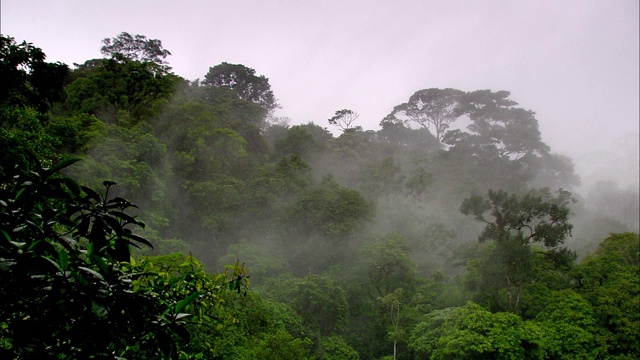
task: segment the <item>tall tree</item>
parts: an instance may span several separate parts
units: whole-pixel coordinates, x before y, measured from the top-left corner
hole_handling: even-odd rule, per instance
[[[111,38],[106,38],[102,40],[103,45],[101,51],[103,55],[113,58],[122,57],[131,60],[146,62],[152,62],[162,66],[168,63],[165,60],[167,56],[172,55],[169,51],[163,48],[161,40],[155,39],[147,39],[146,36],[137,34],[133,36],[127,32],[122,32],[117,37]]]
[[[180,78],[170,73],[158,72],[159,66],[151,62],[143,62],[126,59],[104,59],[100,61],[89,60],[72,74],[76,77],[66,88],[67,97],[65,103],[67,109],[74,114],[89,113],[95,115],[107,123],[112,122],[118,124],[122,121],[133,120],[132,123],[148,118],[157,108],[159,103],[164,103],[173,93]]]
[[[480,266],[480,277],[486,286],[480,290],[495,292],[505,291],[507,296],[507,309],[514,312],[519,312],[522,286],[531,279],[534,253],[531,245],[536,244],[544,248],[546,256],[556,264],[565,264],[575,259],[575,255],[560,246],[571,233],[572,226],[568,221],[569,210],[568,205],[572,200],[569,192],[561,189],[554,198],[548,189],[532,190],[522,196],[500,191],[489,190],[487,199],[477,195],[464,199],[461,206],[461,212],[466,215],[473,215],[477,221],[487,224],[477,239],[481,242],[492,242],[495,246],[485,260],[485,264]]]
[[[459,118],[461,114],[459,106],[460,98],[465,93],[459,90],[450,88],[444,89],[431,88],[417,91],[410,97],[408,102],[396,106],[393,110],[382,122],[389,122],[400,121],[406,123],[413,122],[433,132],[438,141],[442,142],[445,133],[452,122]]]
[[[250,101],[260,105],[269,113],[280,106],[279,105],[271,89],[268,78],[263,75],[257,76],[254,69],[245,66],[240,64],[232,64],[224,62],[220,64],[210,68],[202,84],[217,87],[225,87],[234,90],[240,99]]]
[[[451,131],[444,137],[444,142],[460,149],[467,149],[474,155],[484,157],[507,158],[513,160],[518,160],[528,156],[540,156],[546,154],[549,150],[549,146],[542,142],[537,120],[534,112],[516,107],[517,103],[509,98],[510,93],[506,91],[493,92],[489,90],[480,90],[470,92],[459,98],[461,114],[467,115],[472,123],[466,128],[471,132],[465,132],[458,130]]]
[[[327,120],[331,125],[335,125],[339,127],[342,131],[346,131],[352,128],[352,124],[359,118],[359,114],[351,110],[347,109],[343,109],[335,112],[335,115]]]

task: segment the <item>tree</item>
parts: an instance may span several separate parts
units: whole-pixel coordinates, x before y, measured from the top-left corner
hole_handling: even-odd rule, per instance
[[[411,196],[415,198],[419,198],[426,191],[429,186],[433,184],[433,174],[424,169],[424,167],[418,166],[413,169],[410,173],[405,183],[405,190],[406,188],[405,196],[407,197]]]
[[[4,112],[7,107],[15,106],[22,107],[32,107],[43,114],[48,110],[52,102],[62,99],[62,86],[67,77],[69,70],[67,65],[60,63],[45,63],[46,56],[42,50],[25,41],[20,44],[16,43],[14,38],[0,34],[0,69],[3,85],[0,89],[0,106]]]
[[[383,297],[380,297],[376,300],[381,303],[385,309],[385,313],[390,319],[391,325],[391,329],[389,332],[389,336],[393,342],[393,360],[396,360],[397,352],[397,343],[404,335],[400,327],[401,323],[401,309],[403,306],[403,288],[396,288],[393,293],[389,293]]]
[[[341,336],[337,335],[327,337],[323,337],[320,341],[319,351],[321,352],[320,359],[327,360],[356,360],[360,359],[358,352],[355,350],[348,344],[345,341]]]
[[[442,142],[445,133],[452,122],[459,118],[461,114],[459,106],[461,96],[465,93],[459,90],[450,88],[444,89],[430,88],[417,91],[410,97],[408,102],[396,106],[393,110],[382,122],[389,122],[400,121],[406,123],[413,122],[433,132],[438,141]]]
[[[425,152],[430,153],[439,151],[441,147],[439,140],[425,128],[413,129],[404,125],[404,123],[391,120],[383,120],[380,124],[381,128],[377,134],[378,139],[393,146],[399,151],[407,150],[420,153]]]
[[[594,335],[597,333],[593,316],[593,309],[589,302],[572,290],[563,290],[554,293],[549,297],[547,306],[538,313],[534,320],[526,322],[544,330],[539,339],[539,343],[547,357],[553,359],[597,359],[602,357],[596,355],[603,350]]]
[[[487,199],[477,195],[464,199],[459,210],[466,215],[472,215],[477,221],[487,224],[478,239],[481,243],[490,242],[495,244],[484,264],[481,264],[482,277],[495,287],[491,291],[505,290],[507,294],[507,306],[510,311],[519,312],[520,306],[520,294],[523,286],[530,278],[534,253],[530,247],[534,244],[541,246],[549,260],[557,264],[565,264],[575,259],[575,254],[560,246],[571,233],[572,226],[568,221],[569,210],[568,205],[572,200],[568,191],[560,189],[554,198],[547,188],[539,190],[532,190],[522,196],[500,191],[489,190]]]
[[[93,114],[106,123],[114,123],[118,125],[134,124],[143,119],[149,119],[160,104],[164,104],[169,97],[173,95],[175,87],[179,80],[175,75],[158,71],[158,65],[151,62],[142,62],[125,58],[121,60],[111,59],[103,60],[86,68],[78,68],[73,74],[75,78],[66,88],[65,108],[72,114],[77,115],[85,113]]]
[[[347,109],[343,109],[335,112],[335,115],[327,120],[331,125],[335,125],[339,127],[343,132],[348,130],[352,128],[352,124],[358,119],[359,115],[351,110]]]
[[[229,88],[234,91],[240,99],[249,101],[259,105],[269,113],[279,107],[270,86],[269,79],[263,75],[259,76],[255,75],[255,70],[240,64],[231,64],[224,62],[220,64],[210,68],[202,84],[208,86]]]
[[[325,129],[313,124],[293,126],[285,130],[279,139],[274,139],[274,150],[281,156],[298,155],[305,159],[316,156],[326,150],[326,142],[331,138],[331,134]]]
[[[393,157],[386,157],[379,164],[375,163],[368,166],[362,171],[361,176],[362,179],[360,187],[363,193],[366,194],[369,199],[376,199],[383,196],[388,196],[398,191],[403,180],[401,173],[401,166],[395,162]]]
[[[335,334],[344,327],[349,314],[349,310],[344,290],[330,277],[325,275],[308,275],[299,281],[296,285],[292,294],[290,305],[305,319],[306,323],[311,325],[318,330],[321,336],[329,336]]]
[[[537,349],[536,338],[540,331],[536,328],[523,322],[517,315],[509,313],[492,313],[474,303],[468,302],[465,306],[451,309],[447,309],[430,314],[426,321],[418,325],[412,334],[410,346],[418,351],[422,358],[439,359],[527,359],[541,358],[542,352]]]
[[[460,99],[460,113],[468,116],[472,123],[467,127],[470,133],[457,130],[451,131],[444,137],[443,142],[461,150],[467,149],[474,155],[489,158],[493,157],[517,160],[530,156],[537,156],[547,154],[549,147],[541,139],[537,120],[533,111],[515,107],[517,103],[507,97],[511,94],[507,91],[492,92],[488,90],[479,90],[464,94]]]
[[[152,62],[158,65],[164,65],[168,63],[164,59],[171,54],[168,50],[164,49],[160,40],[156,39],[149,39],[145,36],[137,34],[133,36],[126,32],[122,32],[117,37],[111,38],[106,38],[102,40],[103,45],[101,49],[102,54],[115,59],[122,58],[134,61],[147,62]]]
[[[373,208],[358,191],[353,190],[342,187],[330,176],[325,176],[319,186],[299,192],[290,209],[290,219],[295,221],[300,230],[306,233],[313,232],[323,235],[334,240],[343,239],[347,236],[353,234],[364,222],[370,218],[373,212]]]
[[[537,162],[540,164],[536,166],[537,170],[535,176],[536,178],[532,185],[536,185],[536,187],[544,187],[572,189],[580,185],[581,181],[579,176],[575,173],[573,160],[567,156],[556,154],[547,153],[537,158]]]
[[[640,235],[632,233],[618,233],[611,235],[601,243],[596,251],[586,257],[582,263],[578,264],[572,272],[573,278],[576,282],[575,290],[591,304],[595,321],[600,330],[597,333],[597,340],[603,347],[607,354],[613,358],[640,358],[640,344],[638,340],[638,330],[640,326]]]
[[[280,330],[274,334],[266,334],[256,345],[252,355],[249,359],[280,360],[311,360],[316,358],[311,355],[312,340],[308,339],[303,339],[295,338],[284,330]]]
[[[390,233],[382,241],[366,246],[361,249],[361,260],[364,283],[371,298],[376,299],[379,297],[384,298],[398,288],[411,289],[413,285],[415,273],[415,265],[409,255],[411,250],[406,241],[402,236],[396,233]]]
[[[408,347],[416,353],[418,359],[431,359],[431,356],[436,349],[439,338],[443,335],[444,328],[444,324],[451,314],[459,308],[450,307],[440,310],[435,310],[425,314],[423,320],[414,327],[409,338]]]

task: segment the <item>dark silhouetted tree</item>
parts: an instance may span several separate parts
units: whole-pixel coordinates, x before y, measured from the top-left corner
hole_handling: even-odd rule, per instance
[[[263,75],[257,76],[254,69],[245,66],[240,64],[231,64],[224,62],[220,64],[210,68],[202,83],[204,85],[228,88],[235,91],[240,99],[246,100],[261,105],[268,113],[279,107],[279,105],[271,89],[268,78]]]
[[[169,51],[163,48],[161,41],[157,39],[149,39],[145,36],[136,34],[135,37],[126,32],[122,32],[117,37],[111,38],[106,38],[102,40],[103,45],[101,49],[102,54],[109,57],[114,58],[122,57],[131,60],[146,62],[152,62],[162,66],[168,63],[165,60],[167,56],[172,55]]]
[[[438,141],[442,142],[445,133],[453,122],[461,115],[459,105],[461,96],[465,93],[459,90],[450,88],[444,89],[430,88],[417,91],[410,98],[408,102],[396,106],[393,110],[383,121],[400,121],[406,123],[415,123],[433,132]]]
[[[347,109],[343,109],[335,112],[335,115],[327,120],[331,125],[335,125],[339,127],[343,132],[352,128],[352,124],[358,119],[359,115],[351,110]]]

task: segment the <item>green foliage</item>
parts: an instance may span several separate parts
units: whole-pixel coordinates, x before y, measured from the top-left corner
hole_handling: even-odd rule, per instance
[[[2,76],[3,85],[0,91],[0,111],[4,112],[13,107],[32,107],[42,113],[48,110],[52,102],[60,100],[62,96],[62,86],[69,72],[68,66],[60,63],[48,63],[44,61],[46,57],[42,50],[25,41],[19,44],[16,43],[14,38],[0,34],[0,72]],[[4,125],[4,115],[0,124]]]
[[[0,358],[90,358],[342,359],[513,358],[639,358],[637,330],[640,326],[638,235],[614,234],[581,264],[574,266],[575,254],[563,246],[573,227],[568,222],[569,192],[529,189],[533,186],[575,186],[577,182],[570,159],[550,153],[540,136],[534,113],[517,107],[506,92],[421,89],[382,121],[380,132],[352,126],[357,114],[343,109],[329,120],[345,130],[335,139],[328,130],[312,123],[290,127],[269,117],[277,104],[266,77],[245,66],[224,63],[210,69],[202,86],[170,73],[160,41],[125,33],[103,42],[106,58],[86,61],[72,72],[61,95],[66,65],[45,63],[41,49],[2,36],[2,84],[0,106],[0,231]],[[589,197],[610,216],[584,220],[582,237],[600,238],[611,229],[633,226],[633,193],[610,189]],[[131,246],[154,244],[153,253],[193,251],[204,263],[182,253],[145,258],[152,250],[131,253]],[[242,262],[250,268],[260,293],[246,293],[247,271]],[[466,129],[449,131],[450,124],[463,115],[472,122]],[[71,162],[53,167],[71,153],[85,160],[66,169]],[[237,264],[216,275],[205,272],[228,262]],[[146,238],[138,237],[139,215],[147,221]],[[53,174],[62,169],[88,187]],[[479,221],[466,222],[458,210]],[[479,233],[479,243],[463,243]],[[471,195],[488,189],[488,198]],[[137,210],[129,200],[144,206]]]
[[[426,320],[417,326],[410,337],[409,346],[416,351],[420,359],[488,359],[513,359],[534,358],[535,348],[524,349],[531,344],[527,337],[531,335],[518,316],[510,313],[492,313],[473,303],[468,303],[462,307],[437,311],[427,316]]]
[[[162,168],[162,163],[165,157],[166,149],[149,131],[143,124],[130,128],[118,127],[111,125],[104,126],[104,135],[93,142],[90,151],[90,156],[85,157],[85,161],[72,168],[72,174],[81,182],[96,188],[101,179],[108,178],[112,179],[120,184],[119,194],[125,197],[140,200],[146,195],[152,194],[155,188],[162,186],[153,179]]]
[[[349,311],[345,292],[332,278],[326,275],[309,275],[303,278],[297,278],[291,279],[285,282],[279,282],[276,289],[271,289],[269,292],[271,296],[280,301],[290,305],[304,320],[307,324],[324,336],[328,336],[336,333],[343,328],[349,314]]]
[[[174,322],[170,327],[179,337],[178,347],[183,353],[208,357],[215,356],[224,351],[220,344],[225,338],[225,332],[230,331],[237,322],[236,313],[230,309],[234,305],[228,305],[227,301],[237,301],[229,292],[246,294],[246,287],[250,284],[245,267],[237,263],[228,267],[223,273],[212,275],[206,273],[203,265],[191,256],[176,253],[167,255],[145,258],[138,262],[132,261],[130,271],[134,273],[145,274],[132,282],[133,291],[152,294],[165,308],[163,316]]]
[[[320,341],[320,348],[321,356],[319,356],[319,359],[326,360],[356,360],[360,359],[358,352],[354,350],[351,346],[349,346],[341,336],[333,335],[335,336],[323,337]]]
[[[304,339],[295,338],[284,330],[280,330],[274,334],[267,334],[258,342],[253,351],[252,356],[247,359],[283,360],[311,360],[316,358],[311,355],[312,340],[308,339]]]
[[[352,234],[361,226],[363,222],[371,217],[373,211],[372,207],[359,192],[339,186],[331,176],[325,176],[320,185],[301,192],[297,195],[290,212],[291,218],[302,226],[301,230],[315,232],[330,238],[342,238]]]
[[[0,166],[5,172],[11,172],[18,169],[23,170],[29,169],[34,165],[40,163],[44,165],[49,165],[60,160],[61,156],[55,151],[65,139],[56,137],[49,132],[43,123],[42,119],[44,115],[38,113],[34,110],[29,108],[25,109],[15,108],[3,114],[3,119],[12,119],[5,123],[5,127],[0,127],[0,148],[1,152],[0,157],[1,161]]]
[[[428,172],[422,167],[415,167],[411,172],[408,177],[405,184],[406,192],[407,196],[412,196],[417,198],[421,196],[425,193],[427,189],[433,182],[433,174]]]
[[[408,341],[409,348],[415,351],[418,359],[430,359],[437,346],[438,339],[443,335],[444,328],[443,327],[446,320],[456,308],[447,308],[442,310],[435,310],[425,315],[423,321],[416,325],[412,331]]]
[[[256,281],[260,280],[264,281],[267,277],[274,277],[283,273],[287,270],[287,264],[285,259],[281,254],[273,254],[273,251],[268,246],[243,242],[230,245],[226,255],[221,259],[220,263],[231,263],[241,258],[244,263],[249,264],[254,286],[257,284]]]
[[[56,172],[78,160],[73,160],[48,168],[35,167],[34,171],[11,176],[3,171],[0,196],[0,248],[1,312],[1,349],[3,356],[14,358],[54,357],[59,358],[85,358],[91,356],[177,357],[179,340],[188,343],[191,337],[184,318],[197,314],[199,319],[206,319],[209,315],[204,309],[220,306],[220,289],[243,291],[248,284],[246,270],[238,265],[229,269],[233,271],[229,282],[226,272],[207,280],[199,263],[190,260],[167,272],[153,273],[151,264],[132,262],[130,246],[151,245],[148,241],[131,231],[133,226],[144,227],[144,224],[127,213],[132,204],[120,197],[110,198],[109,191],[115,183],[105,182],[105,194],[101,195],[69,178],[55,176]]]
[[[59,153],[68,154],[77,154],[87,150],[93,142],[106,134],[106,128],[102,122],[94,116],[85,114],[71,116],[56,116],[51,118],[46,128],[46,132],[56,139],[55,146],[55,151]]]
[[[178,80],[176,76],[162,72],[160,66],[152,62],[142,62],[126,59],[107,59],[96,62],[93,66],[86,64],[78,68],[74,73],[74,79],[66,88],[66,95],[65,106],[68,112],[74,115],[86,113],[97,116],[103,122],[123,125],[135,124],[141,120],[150,118],[174,91]]]
[[[3,352],[10,357],[56,356],[60,358],[74,358],[111,353],[120,354],[133,345],[140,353],[154,354],[174,352],[174,342],[156,343],[171,338],[169,324],[153,317],[160,309],[151,296],[130,291],[129,276],[119,265],[119,261],[128,261],[130,254],[129,245],[148,244],[146,240],[134,234],[128,225],[144,226],[125,212],[132,205],[121,198],[108,199],[85,187],[80,187],[73,180],[54,176],[56,172],[72,163],[68,161],[50,169],[44,168],[9,178],[3,171],[1,200],[2,264],[0,276],[4,285],[2,289]],[[106,182],[107,191],[114,184]]]
[[[365,162],[371,151],[370,145],[372,134],[368,132],[365,132],[360,129],[356,128],[342,133],[338,138],[334,139],[330,142],[331,149],[338,161],[346,161],[351,163],[352,171],[358,169],[358,165]]]
[[[480,242],[494,240],[499,243],[507,241],[514,235],[520,237],[526,242],[533,242],[540,243],[547,247],[552,248],[562,243],[571,232],[572,227],[568,222],[569,209],[568,205],[572,200],[568,191],[559,190],[557,198],[553,198],[548,188],[537,190],[531,190],[520,198],[514,194],[509,194],[505,191],[495,191],[489,190],[488,201],[476,195],[464,200],[461,206],[461,212],[466,215],[473,215],[476,220],[487,224],[483,232],[478,238]],[[488,210],[495,220],[487,220],[484,215]]]
[[[415,272],[415,266],[408,254],[411,250],[406,241],[403,237],[395,233],[391,233],[385,237],[382,241],[363,247],[361,251],[362,279],[368,288],[368,293],[375,298],[379,297],[383,297],[391,293],[397,288],[412,288]]]
[[[590,304],[578,294],[570,290],[565,290],[554,294],[551,298],[550,302],[544,310],[537,314],[534,323],[544,330],[540,343],[544,347],[545,357],[555,359],[596,359],[597,348],[594,344],[594,321]]]
[[[191,207],[201,221],[202,226],[216,233],[218,233],[227,227],[232,220],[234,212],[240,205],[242,200],[241,193],[243,187],[243,183],[233,178],[223,176],[211,181],[199,182],[187,185],[186,194],[190,202]]]
[[[489,200],[476,195],[466,198],[461,205],[461,212],[466,215],[473,215],[476,220],[487,225],[477,239],[481,242],[495,241],[495,246],[478,264],[480,291],[494,295],[501,291],[505,291],[507,296],[507,309],[517,313],[520,309],[521,292],[523,285],[535,279],[533,272],[535,253],[532,249],[531,244],[539,244],[543,246],[545,257],[556,266],[565,266],[575,260],[575,255],[560,246],[571,231],[572,225],[568,223],[570,193],[561,189],[556,198],[552,197],[548,189],[530,191],[521,197],[502,191],[489,191]],[[486,218],[487,211],[492,218]],[[499,304],[500,300],[493,303]]]
[[[638,341],[638,328],[640,328],[640,274],[639,268],[640,260],[640,235],[631,233],[612,234],[600,244],[599,248],[574,269],[573,275],[577,282],[576,291],[589,301],[593,309],[593,315],[601,330],[598,340],[610,356],[634,358],[640,356],[640,345]]]
[[[524,357],[524,350],[521,346],[525,333],[521,322],[517,315],[506,313],[499,313],[493,314],[474,304],[470,303],[452,312],[445,322],[442,336],[438,339],[436,347],[433,352],[433,358],[437,359],[444,358],[473,359],[487,358],[508,359],[520,359]]]
[[[387,157],[379,164],[373,164],[365,169],[362,174],[361,190],[370,198],[377,198],[384,195],[389,195],[393,194],[400,189],[400,184],[402,183],[401,170],[401,166],[396,163],[393,158]],[[418,180],[416,177],[414,180],[416,186],[419,188]]]
[[[308,159],[309,157],[316,156],[318,152],[322,152],[326,146],[326,142],[331,136],[327,130],[312,124],[294,126],[286,130],[286,132],[279,137],[275,139],[274,144],[275,151],[283,156],[296,155],[300,156],[304,159]]]

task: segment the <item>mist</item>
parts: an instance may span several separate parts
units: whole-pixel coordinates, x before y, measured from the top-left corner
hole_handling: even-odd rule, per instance
[[[135,232],[154,246],[132,250],[131,263],[156,264],[171,285],[202,271],[203,279],[190,301],[203,294],[221,294],[214,310],[183,331],[178,347],[193,356],[239,359],[261,358],[266,350],[293,344],[274,358],[331,358],[334,353],[349,359],[400,359],[496,356],[505,352],[487,334],[494,330],[511,340],[514,359],[530,350],[546,356],[638,356],[629,325],[637,325],[637,244],[640,231],[639,67],[638,4],[632,1],[504,2],[378,2],[364,5],[359,2],[226,4],[160,2],[152,9],[137,3],[88,4],[71,1],[41,4],[29,1],[2,1],[2,36],[6,52],[29,49],[23,39],[47,54],[40,64],[71,65],[60,82],[40,81],[36,66],[25,63],[5,67],[23,81],[0,100],[3,147],[30,155],[4,157],[0,171],[43,167],[72,158],[82,159],[65,168],[64,174],[103,195],[105,179],[117,183],[108,195],[136,205],[129,213],[145,225]],[[471,321],[486,344],[486,351],[459,341],[461,321]],[[562,326],[583,337],[565,346]],[[230,277],[252,283],[243,298]],[[192,309],[185,299],[173,299],[169,309]],[[607,308],[610,297],[624,310],[621,315]],[[65,258],[55,252],[53,262]]]

